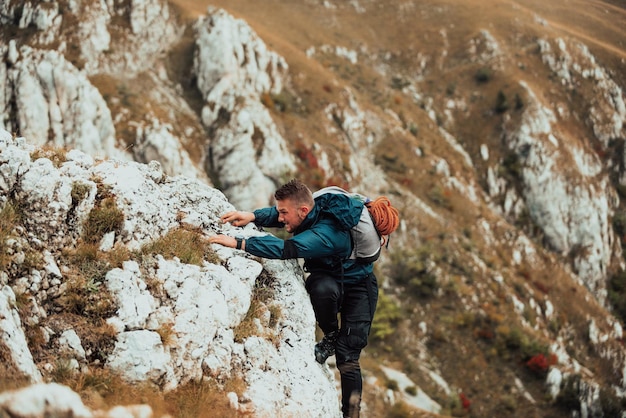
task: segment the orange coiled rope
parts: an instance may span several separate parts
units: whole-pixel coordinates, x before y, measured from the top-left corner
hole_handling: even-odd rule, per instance
[[[385,196],[381,196],[372,201],[365,203],[374,221],[374,223],[378,231],[382,235],[389,235],[396,230],[399,225],[399,213],[397,209],[393,207],[389,199]]]

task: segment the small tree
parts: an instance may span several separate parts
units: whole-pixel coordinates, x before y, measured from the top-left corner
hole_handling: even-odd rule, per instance
[[[504,91],[500,90],[497,95],[495,109],[497,113],[502,113],[506,112],[509,108],[509,105],[506,96],[503,92]]]

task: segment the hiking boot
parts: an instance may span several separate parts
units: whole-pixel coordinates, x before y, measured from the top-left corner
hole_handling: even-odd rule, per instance
[[[324,364],[327,358],[335,354],[335,348],[337,339],[339,334],[338,329],[327,334],[316,344],[314,349],[316,361],[321,364]]]

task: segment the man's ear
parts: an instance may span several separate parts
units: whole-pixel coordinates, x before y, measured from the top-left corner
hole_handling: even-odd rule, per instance
[[[301,217],[302,219],[306,218],[306,217],[311,210],[312,209],[305,205],[303,205],[298,208],[298,213]]]

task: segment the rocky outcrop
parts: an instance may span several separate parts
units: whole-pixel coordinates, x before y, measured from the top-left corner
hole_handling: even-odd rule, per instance
[[[0,83],[3,87],[0,94],[1,127],[12,132],[19,131],[30,138],[33,144],[57,147],[78,148],[92,155],[108,155],[120,158],[124,158],[124,153],[118,150],[115,138],[115,131],[111,114],[101,94],[90,82],[84,73],[78,70],[61,55],[55,51],[37,50],[27,46],[18,49],[15,42],[11,41],[8,46],[0,44],[0,56],[6,56],[7,60],[0,63]]]
[[[546,244],[555,252],[571,257],[575,272],[583,283],[595,294],[599,301],[604,302],[606,298],[606,283],[607,269],[618,255],[620,250],[616,244],[611,223],[611,218],[618,199],[610,184],[608,176],[602,172],[602,164],[593,153],[586,151],[584,145],[565,134],[559,134],[554,127],[557,119],[551,109],[540,102],[528,85],[521,83],[527,89],[528,101],[520,126],[516,129],[509,129],[505,139],[507,145],[514,153],[519,172],[519,178],[523,184],[521,201],[514,188],[507,189],[504,207],[506,213],[519,218],[526,212],[545,234]],[[491,195],[503,192],[492,185]]]
[[[339,408],[332,375],[327,366],[321,367],[312,356],[315,322],[304,286],[300,267],[294,262],[258,260],[232,249],[217,247],[218,264],[206,261],[200,266],[158,256],[150,263],[129,259],[121,267],[109,269],[103,282],[115,303],[116,309],[107,321],[115,333],[115,345],[104,360],[105,366],[117,372],[130,382],[150,382],[168,391],[188,382],[206,378],[219,380],[240,377],[248,386],[242,398],[231,400],[238,409],[260,416],[271,416],[278,411],[293,414],[309,411],[310,416],[332,416]],[[47,158],[32,159],[33,146],[3,130],[0,140],[0,162],[2,207],[12,204],[20,207],[24,214],[23,223],[11,231],[11,252],[17,265],[31,248],[36,248],[46,254],[45,263],[17,279],[7,274],[20,266],[12,265],[0,275],[0,334],[17,369],[35,383],[42,380],[41,374],[54,369],[50,364],[35,364],[26,344],[15,302],[15,292],[29,296],[33,314],[28,323],[45,328],[46,347],[60,347],[80,371],[97,366],[89,361],[92,355],[68,323],[60,333],[45,325],[59,318],[59,310],[50,309],[51,302],[65,293],[68,285],[67,266],[62,255],[63,248],[76,246],[87,218],[97,202],[96,189],[105,187],[125,219],[119,231],[107,234],[100,243],[101,250],[108,251],[121,246],[134,250],[182,225],[199,229],[205,234],[226,233],[261,234],[252,225],[239,232],[219,221],[220,214],[233,208],[219,191],[191,178],[166,176],[157,162],[148,165],[111,159],[97,160],[79,151],[70,151],[57,167]],[[271,323],[269,313],[255,320],[256,332],[244,340],[235,339],[234,330],[245,318],[255,297],[254,290],[258,279],[275,289],[273,299],[261,306],[267,313],[271,302],[283,314]],[[171,341],[165,343],[158,331],[167,327],[172,330]],[[83,199],[76,201],[76,184],[84,188]],[[11,395],[5,395],[6,403],[0,407],[11,408]]]
[[[160,58],[179,35],[180,28],[176,26],[170,12],[168,3],[160,0],[132,0],[126,3],[73,1],[69,2],[41,2],[32,0],[21,2],[4,2],[0,7],[0,21],[4,25],[13,25],[20,29],[34,28],[36,31],[30,43],[46,49],[53,47],[62,55],[71,56],[73,62],[80,63],[82,68],[90,75],[101,73],[116,74],[126,77],[131,77],[154,67],[156,60]]]
[[[195,23],[196,45],[193,70],[197,80],[197,86],[203,96],[202,122],[211,135],[209,163],[219,178],[222,188],[236,207],[248,210],[264,205],[270,200],[274,190],[286,176],[295,171],[295,162],[267,109],[261,102],[261,96],[281,93],[287,82],[288,66],[284,59],[268,49],[264,43],[244,21],[232,17],[222,10],[210,9],[208,15]]]

